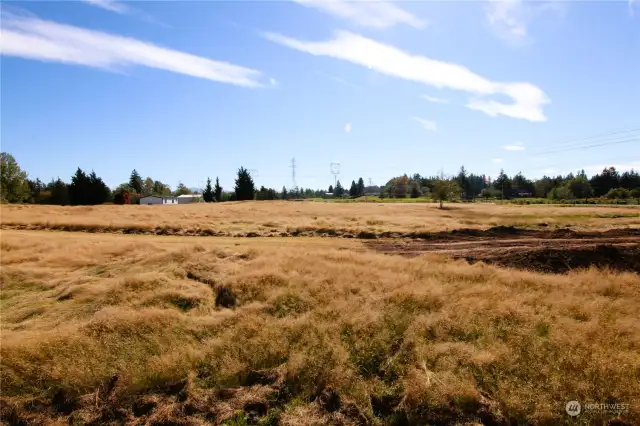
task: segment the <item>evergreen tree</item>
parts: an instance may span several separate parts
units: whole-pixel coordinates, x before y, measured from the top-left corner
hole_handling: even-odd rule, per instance
[[[47,188],[50,192],[50,197],[47,201],[48,203],[56,205],[70,205],[69,190],[68,185],[59,178],[55,181],[51,181]]]
[[[235,181],[235,192],[237,200],[241,201],[246,200],[252,200],[254,197],[255,187],[254,182],[251,176],[245,168],[241,167],[238,171],[236,180]]]
[[[462,165],[456,179],[456,182],[460,188],[463,196],[466,199],[471,197],[470,183],[466,169]]]
[[[352,183],[349,190],[349,195],[353,197],[357,196],[358,190],[357,186],[354,180]]]
[[[110,200],[111,192],[107,185],[103,181],[100,177],[99,178],[93,170],[89,176],[89,191],[87,195],[87,202],[91,205],[95,205],[102,204]]]
[[[283,186],[281,194],[281,198],[282,200],[286,200],[288,197],[288,195],[286,187]]]
[[[360,177],[357,184],[358,191],[357,195],[359,196],[363,196],[365,191],[365,185],[362,177]]]
[[[502,198],[509,198],[511,191],[511,182],[508,176],[505,174],[502,168],[499,175],[496,179],[493,184],[496,189],[500,191]]]
[[[211,180],[208,176],[205,188],[202,195],[204,201],[207,202],[211,202],[216,201],[215,198],[214,192],[211,185]]]
[[[344,189],[340,183],[340,181],[337,181],[334,191],[334,196],[338,197],[342,197],[344,194]]]
[[[619,188],[620,184],[620,177],[618,172],[614,167],[604,168],[603,172],[592,177],[590,184],[593,190],[595,196],[602,196],[608,194],[611,189]]]
[[[135,190],[137,194],[142,194],[143,192],[143,184],[142,179],[139,173],[134,169],[130,175],[129,186]]]
[[[419,198],[421,195],[420,188],[419,190],[418,183],[414,181],[411,186],[411,190],[410,194],[411,198]]]
[[[214,192],[215,200],[218,201],[222,201],[222,188],[219,184],[219,180],[217,176],[216,178],[216,182],[214,188]]]
[[[332,185],[330,185],[328,189],[328,193],[333,193],[334,191],[334,189]]]
[[[69,196],[69,200],[71,205],[84,205],[88,204],[87,195],[90,190],[89,179],[85,172],[78,167],[77,171],[72,177],[71,182],[68,188]]]

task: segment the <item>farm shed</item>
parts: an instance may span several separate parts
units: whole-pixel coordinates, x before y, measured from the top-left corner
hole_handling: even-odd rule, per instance
[[[147,196],[140,198],[140,204],[152,205],[153,204],[178,204],[178,198],[171,196],[155,196]]]

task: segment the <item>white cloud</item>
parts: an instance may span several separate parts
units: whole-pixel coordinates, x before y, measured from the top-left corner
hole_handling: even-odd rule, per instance
[[[495,158],[491,160],[493,161],[491,162],[498,163],[503,163],[503,159],[501,158]]]
[[[166,48],[134,39],[28,17],[20,17],[4,13],[1,32],[0,54],[48,62],[58,62],[115,71],[126,66],[141,66],[158,69],[224,83],[247,87],[259,87],[262,72],[225,62],[221,62]]]
[[[441,98],[434,97],[427,95],[422,95],[421,97],[426,100],[433,103],[448,104],[450,103],[449,100]]]
[[[497,36],[510,42],[519,43],[531,38],[529,28],[533,22],[545,13],[550,12],[557,16],[564,16],[568,5],[563,2],[555,1],[549,1],[531,2],[523,0],[493,0],[488,3],[485,10],[486,18],[488,23]]]
[[[282,45],[317,56],[327,56],[351,62],[365,67],[369,67],[381,73],[439,88],[446,88],[468,92],[477,95],[469,100],[467,107],[471,109],[481,111],[491,116],[500,115],[537,122],[546,120],[542,106],[550,102],[544,92],[533,84],[526,82],[496,82],[485,78],[460,65],[436,60],[424,56],[412,55],[393,46],[381,43],[350,32],[337,31],[334,38],[328,41],[312,42],[300,40],[274,33],[264,33],[266,38]],[[513,100],[513,103],[505,104],[485,97],[498,94],[505,95]]]
[[[273,78],[269,78],[269,83],[272,84],[270,85],[275,87],[278,86],[278,84],[277,80]]]
[[[514,144],[506,145],[505,144],[502,148],[509,151],[524,151],[525,149],[524,144],[521,142],[515,142]]]
[[[435,122],[421,118],[413,116],[414,117],[409,117],[413,120],[421,124],[422,126],[425,130],[434,132],[437,131],[437,127]]]
[[[346,133],[350,133],[351,131],[351,123],[346,123],[345,127],[345,131]]]
[[[418,28],[426,24],[408,12],[389,2],[379,0],[359,1],[335,0],[292,0],[303,6],[314,8],[364,27],[379,29],[389,28],[399,24],[406,24]]]
[[[598,173],[602,172],[605,168],[614,167],[618,172],[628,171],[632,169],[636,170],[640,170],[640,161],[631,161],[627,163],[613,164],[603,164],[595,165],[584,167],[584,170],[589,172]]]
[[[128,13],[132,10],[125,4],[115,0],[80,0],[86,3],[109,11],[122,14]]]

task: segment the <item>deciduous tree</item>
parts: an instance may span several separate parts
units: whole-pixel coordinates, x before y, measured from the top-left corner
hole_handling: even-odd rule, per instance
[[[2,152],[0,155],[0,201],[12,203],[21,203],[28,200],[30,196],[29,186],[27,182],[27,173],[22,171],[14,157],[10,153]]]
[[[441,210],[443,207],[443,202],[454,199],[460,195],[460,188],[458,184],[453,180],[441,178],[434,181],[434,187],[432,193],[433,199],[439,201]]]

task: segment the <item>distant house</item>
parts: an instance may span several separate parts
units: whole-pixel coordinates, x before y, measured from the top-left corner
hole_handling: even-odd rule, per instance
[[[150,205],[155,204],[179,204],[177,197],[169,196],[160,196],[150,195],[152,196],[147,196],[140,198],[140,204]]]
[[[177,203],[180,204],[198,203],[202,201],[202,196],[199,194],[184,194],[177,197]]]
[[[525,189],[521,189],[518,188],[514,189],[512,191],[513,196],[520,197],[526,197],[528,198],[533,196],[533,194],[529,191]]]

